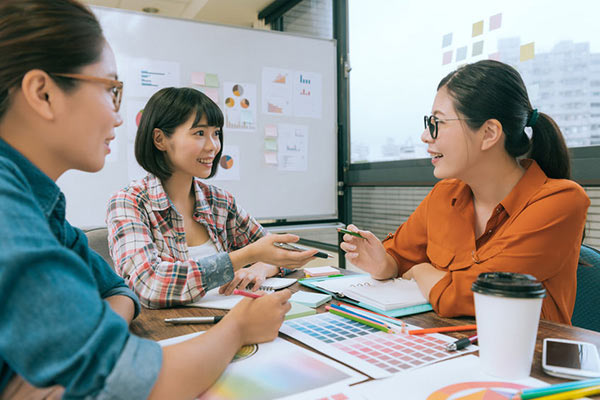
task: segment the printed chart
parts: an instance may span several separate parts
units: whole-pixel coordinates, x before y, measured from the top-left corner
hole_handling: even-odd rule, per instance
[[[476,351],[477,346],[470,346],[463,350],[451,353],[445,350],[445,344],[457,340],[451,337],[439,334],[421,335],[395,334],[386,333],[354,321],[328,313],[323,313],[307,317],[285,321],[279,331],[306,344],[377,379],[391,376],[396,373],[410,370],[461,354]],[[411,329],[418,329],[418,327],[407,325]]]

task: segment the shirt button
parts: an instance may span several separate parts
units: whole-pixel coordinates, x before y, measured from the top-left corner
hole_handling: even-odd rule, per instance
[[[491,228],[488,232],[488,234],[491,234],[492,232]]]

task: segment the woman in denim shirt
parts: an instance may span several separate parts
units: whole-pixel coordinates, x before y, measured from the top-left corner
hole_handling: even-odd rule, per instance
[[[254,300],[244,299],[216,326],[197,338],[161,349],[157,343],[129,334],[128,323],[140,312],[137,298],[96,252],[89,249],[85,235],[65,221],[65,198],[54,181],[70,168],[94,173],[102,168],[117,126],[123,122],[118,113],[123,85],[117,79],[114,56],[94,15],[76,0],[3,0],[0,4],[0,242],[0,387],[0,398],[35,398],[165,399],[192,398],[207,389],[219,376],[241,345],[275,339],[289,305],[289,291],[284,291]]]

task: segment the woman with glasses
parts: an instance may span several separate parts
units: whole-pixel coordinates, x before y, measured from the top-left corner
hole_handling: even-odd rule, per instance
[[[425,129],[420,139],[428,145],[436,177],[441,179],[405,223],[381,242],[371,233],[350,225],[349,229],[361,233],[364,239],[345,234],[342,246],[348,260],[378,279],[401,277],[415,280],[438,314],[447,317],[475,314],[471,285],[481,272],[502,271],[531,274],[543,283],[547,291],[542,307],[542,318],[569,324],[575,301],[577,264],[589,200],[583,189],[571,179],[568,151],[559,128],[549,115],[532,108],[522,79],[515,69],[498,61],[486,60],[461,67],[441,80],[433,104],[432,115],[424,117]]]
[[[0,221],[0,294],[0,399],[96,398],[111,399],[190,399],[205,391],[218,377],[242,345],[274,339],[289,307],[289,290],[255,299],[244,299],[207,333],[185,342],[161,348],[157,343],[131,335],[127,326],[140,310],[136,296],[98,254],[89,249],[85,234],[65,221],[65,199],[55,181],[70,168],[93,173],[102,168],[117,126],[123,123],[119,113],[122,85],[118,80],[114,56],[94,15],[76,0],[3,0],[0,4]]]
[[[142,305],[151,308],[160,308],[187,304],[198,301],[211,289],[219,287],[222,294],[229,295],[237,288],[244,289],[249,286],[256,291],[268,276],[287,274],[289,270],[278,266],[300,266],[309,261],[316,251],[292,252],[276,248],[273,243],[299,240],[295,235],[266,235],[265,231],[236,201],[230,193],[203,181],[214,176],[217,171],[223,147],[223,113],[213,101],[200,91],[190,88],[164,88],[153,95],[144,108],[135,139],[135,153],[137,161],[149,174],[142,179],[134,181],[111,197],[108,208],[109,247],[116,269],[139,297]]]

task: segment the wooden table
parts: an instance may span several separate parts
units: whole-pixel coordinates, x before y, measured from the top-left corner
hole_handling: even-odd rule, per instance
[[[224,315],[226,311],[220,310],[182,307],[172,309],[156,310],[142,309],[141,313],[131,325],[131,331],[138,336],[155,340],[161,340],[208,329],[212,326],[208,324],[188,325],[172,325],[164,322],[164,318],[200,316]],[[539,326],[531,376],[550,383],[556,383],[565,382],[566,380],[550,376],[544,373],[541,368],[542,346],[543,338],[560,338],[590,342],[600,347],[600,333],[584,329],[569,326],[562,324],[541,320]],[[441,326],[475,324],[475,319],[470,317],[452,318],[444,318],[437,316],[434,311],[401,318],[408,323],[423,327],[436,327]],[[296,283],[289,288],[293,292],[300,290],[311,290]],[[309,349],[311,348],[287,336],[281,336],[296,344]],[[449,333],[450,336],[459,338],[467,336],[461,333]],[[289,276],[298,278],[303,277],[299,271]],[[325,306],[320,306],[317,312],[325,312]],[[592,398],[600,400],[600,395]],[[470,336],[473,332],[467,332]]]

